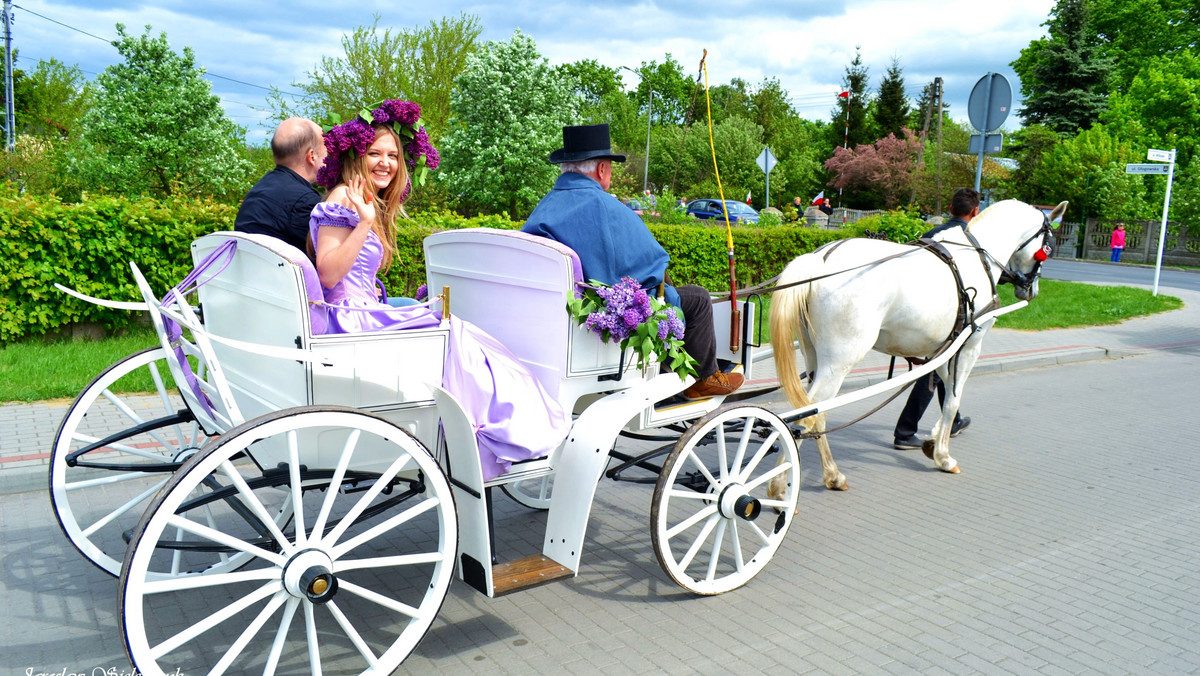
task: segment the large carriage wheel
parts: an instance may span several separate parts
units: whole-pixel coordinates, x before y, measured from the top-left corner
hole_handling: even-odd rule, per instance
[[[381,418],[352,409],[305,407],[268,414],[231,430],[180,468],[148,508],[127,553],[119,587],[121,621],[128,655],[139,673],[245,673],[308,672],[391,673],[413,649],[433,623],[451,583],[458,542],[456,514],[449,484],[429,451],[406,431]],[[236,571],[200,575],[205,564],[238,551],[249,559]],[[198,571],[165,578],[154,572],[181,556],[186,570]],[[281,526],[273,516],[285,502],[292,517]]]
[[[140,351],[114,364],[96,378],[79,394],[62,421],[51,450],[49,488],[54,514],[71,543],[92,563],[115,577],[119,573],[128,538],[149,501],[187,457],[199,450],[209,439],[169,387],[171,376],[166,362],[167,354],[161,347]],[[153,396],[130,396],[120,392],[144,388],[146,379],[147,375]],[[78,453],[90,446],[98,446],[87,453]]]
[[[714,595],[740,587],[754,577],[769,561],[782,542],[794,517],[800,485],[800,465],[797,447],[787,425],[776,415],[758,406],[733,404],[719,408],[696,422],[675,444],[657,481],[651,508],[651,528],[654,551],[663,569],[679,585],[697,594]],[[787,485],[783,496],[775,500],[767,496],[767,485],[773,477],[783,477]]]

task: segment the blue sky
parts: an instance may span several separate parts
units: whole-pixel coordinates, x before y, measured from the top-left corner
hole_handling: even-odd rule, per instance
[[[325,56],[340,56],[342,35],[380,15],[382,27],[410,27],[462,13],[480,16],[484,40],[506,40],[517,27],[535,40],[542,54],[555,64],[594,58],[604,65],[637,67],[643,61],[662,60],[668,52],[694,76],[703,50],[707,48],[710,85],[725,83],[738,76],[754,84],[769,76],[779,79],[801,116],[827,120],[847,66],[859,45],[874,89],[894,57],[899,59],[911,97],[936,76],[942,76],[952,116],[965,120],[967,99],[974,83],[988,71],[1005,74],[1019,99],[1019,83],[1009,64],[1030,41],[1042,35],[1053,0],[1011,0],[1007,2],[924,0],[758,0],[687,0],[580,2],[574,0],[551,3],[510,0],[502,3],[449,0],[434,3],[352,2],[298,0],[284,3],[243,0],[78,1],[14,0],[14,47],[20,50],[18,66],[30,67],[40,59],[52,58],[81,67],[90,78],[118,60],[116,50],[95,37],[114,38],[116,22],[124,23],[130,33],[141,34],[144,24],[166,33],[174,49],[191,46],[199,63],[213,75],[213,89],[234,121],[246,128],[251,142],[260,142],[267,134],[265,88],[274,85],[288,92]],[[631,75],[624,73],[627,84],[635,84]]]

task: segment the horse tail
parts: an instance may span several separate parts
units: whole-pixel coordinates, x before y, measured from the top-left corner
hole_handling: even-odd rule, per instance
[[[770,327],[771,341],[778,378],[792,405],[798,408],[810,405],[812,401],[809,397],[797,368],[793,340],[798,338],[801,350],[807,354],[811,351],[808,344],[808,312],[807,303],[811,285],[806,283],[776,291],[772,297],[770,311]],[[810,253],[798,258],[786,267],[779,279],[780,285],[818,276],[823,265],[821,258]],[[806,368],[815,369],[817,364],[806,364]]]

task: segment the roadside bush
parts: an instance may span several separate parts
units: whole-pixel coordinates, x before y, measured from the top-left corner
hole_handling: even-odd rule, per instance
[[[888,239],[895,242],[904,243],[916,240],[925,232],[929,230],[931,226],[924,221],[915,209],[896,209],[879,214],[865,217],[846,227],[844,236],[862,237],[872,233],[881,233]]]

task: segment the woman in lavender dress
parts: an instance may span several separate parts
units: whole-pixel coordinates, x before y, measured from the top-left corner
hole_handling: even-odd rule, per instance
[[[419,123],[419,107],[409,102],[391,100],[378,104],[369,123],[360,116],[325,133],[325,145],[329,152],[317,180],[329,189],[326,199],[314,208],[309,222],[316,266],[330,312],[330,333],[347,333],[437,326],[441,318],[429,304],[394,308],[379,300],[377,272],[394,261],[397,216],[407,217],[402,206],[411,189],[414,174],[419,183],[426,171],[437,167],[439,157]],[[513,461],[545,456],[561,442],[569,428],[570,418],[526,367],[495,339],[468,323],[451,316],[449,346],[442,386],[455,395],[474,424],[485,481],[507,472]]]

